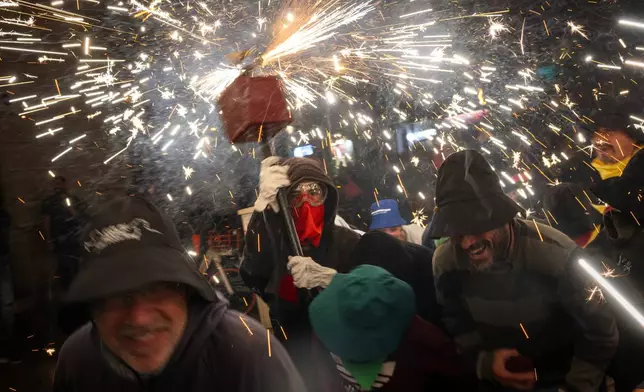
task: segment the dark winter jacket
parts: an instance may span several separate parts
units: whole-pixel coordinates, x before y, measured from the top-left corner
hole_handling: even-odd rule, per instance
[[[355,249],[351,261],[351,268],[366,264],[378,266],[388,271],[397,278],[406,282],[413,288],[416,299],[417,314],[427,321],[436,325],[441,325],[441,311],[436,299],[432,268],[432,251],[426,247],[399,240],[387,233],[376,231],[371,231],[362,236]]]
[[[381,371],[373,385],[372,391],[386,392],[463,391],[474,390],[471,379],[466,376],[460,358],[457,353],[454,344],[445,333],[435,326],[423,320],[419,317],[415,317],[408,331],[402,340],[398,350],[391,354],[383,364]],[[316,350],[320,351],[317,357],[320,361],[319,368],[322,387],[321,392],[360,392],[361,388],[354,378],[344,367],[340,358],[327,352],[321,344],[316,341]]]
[[[236,392],[262,392],[266,391],[283,392],[300,392],[306,389],[291,360],[280,343],[271,337],[270,357],[265,329],[255,321],[234,311],[229,310],[224,300],[213,303],[197,302],[190,306],[188,323],[183,336],[165,368],[158,375],[142,377],[113,355],[102,345],[92,324],[88,324],[78,330],[65,342],[60,353],[54,381],[54,392],[114,392],[154,391],[201,392],[217,391]],[[243,318],[251,333],[239,318]]]
[[[512,222],[516,241],[512,252],[506,260],[501,260],[488,271],[472,271],[466,254],[450,240],[439,247],[434,254],[434,272],[438,300],[443,306],[444,322],[463,354],[482,379],[491,379],[492,351],[501,348],[515,348],[523,355],[532,359],[538,375],[538,387],[564,385],[570,390],[580,392],[596,392],[617,345],[618,335],[612,310],[603,302],[588,299],[589,290],[596,285],[585,271],[581,270],[578,259],[585,256],[570,238],[546,225],[538,224],[538,231],[533,222],[516,219]]]

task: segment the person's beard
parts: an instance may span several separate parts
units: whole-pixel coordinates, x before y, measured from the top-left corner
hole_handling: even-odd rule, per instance
[[[490,250],[491,256],[485,260],[475,261],[470,259],[470,264],[473,270],[477,272],[483,272],[488,271],[505,259],[507,256],[510,240],[510,233],[508,227],[506,226],[494,231],[489,239],[482,239],[471,246],[470,249],[485,246],[486,251]]]

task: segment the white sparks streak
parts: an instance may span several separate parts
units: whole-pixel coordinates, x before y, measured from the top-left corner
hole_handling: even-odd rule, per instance
[[[124,62],[127,60],[121,59],[78,59],[79,62],[86,63],[111,63]]]
[[[0,46],[0,50],[14,51],[23,52],[35,53],[44,54],[49,54],[67,56],[68,54],[63,52],[59,52],[40,50],[21,48],[14,47]]]
[[[501,172],[501,175],[509,181],[510,183],[514,184],[517,182],[514,179],[505,172]]]
[[[631,314],[640,325],[644,327],[644,318],[632,304],[605,278],[588,264],[584,259],[579,259],[578,263],[591,277],[597,281],[602,288],[612,295],[629,314]]]
[[[156,19],[164,22],[168,22],[179,26],[183,25],[179,20],[175,19],[167,12],[160,9],[157,4],[160,2],[152,0],[150,8],[141,3],[135,0],[129,0],[129,3],[135,7],[137,11],[145,11],[156,16],[155,20]]]
[[[335,30],[344,25],[351,23],[360,19],[376,8],[368,1],[359,5],[351,4],[340,7],[330,9],[328,7],[315,14],[294,33],[282,42],[270,49],[264,54],[263,59],[265,64],[273,60],[311,48],[316,44],[328,39],[336,34]]]
[[[86,138],[86,134],[84,134],[80,136],[69,141],[69,144],[72,144],[84,138],[85,136]]]
[[[123,12],[127,12],[130,11],[126,8],[114,6],[108,6],[107,8],[114,11]]]
[[[618,21],[619,24],[622,25],[634,27],[644,29],[644,23],[629,20],[625,20],[623,19]]]
[[[63,129],[61,126],[60,128],[54,129],[55,130],[49,129],[47,132],[37,135],[36,138],[40,138],[49,135],[53,135],[57,132],[63,130]]]
[[[199,80],[194,81],[191,86],[200,96],[207,97],[207,100],[217,99],[230,84],[241,74],[242,70],[238,68],[220,68],[215,70]]]
[[[166,151],[169,146],[174,142],[174,139],[173,139],[169,141],[162,147],[161,151]]]
[[[32,95],[24,97],[16,98],[9,100],[10,103],[23,101],[26,100],[37,97],[37,95]]]
[[[632,66],[644,68],[644,62],[640,62],[631,60],[626,60],[624,63],[627,65],[632,65]]]
[[[57,160],[61,157],[67,153],[72,150],[72,147],[69,147],[58,155],[54,157],[51,161],[52,162],[56,161]]]
[[[401,19],[416,15],[422,14],[425,13],[430,12],[433,10],[431,9],[425,9],[427,10],[423,10],[410,13],[406,14],[400,16]]]
[[[606,69],[621,70],[621,67],[619,66],[610,65],[606,64],[597,64],[597,67],[601,69]]]

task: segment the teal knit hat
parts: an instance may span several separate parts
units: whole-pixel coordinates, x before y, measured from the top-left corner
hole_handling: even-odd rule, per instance
[[[416,312],[413,289],[405,282],[396,278],[384,269],[369,265],[362,265],[347,274],[337,274],[326,289],[314,299],[309,308],[309,316],[314,332],[327,349],[345,361],[360,363],[382,361],[397,349]]]

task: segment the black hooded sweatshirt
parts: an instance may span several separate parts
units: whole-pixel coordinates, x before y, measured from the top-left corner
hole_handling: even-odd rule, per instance
[[[228,304],[222,300],[212,303],[199,300],[190,305],[188,322],[182,338],[164,369],[158,374],[151,376],[140,376],[110,352],[100,341],[95,327],[90,323],[77,330],[65,343],[61,350],[54,379],[54,392],[102,392],[131,392],[138,391],[161,392],[171,391],[192,392],[220,391],[231,392],[300,392],[306,389],[290,358],[280,343],[271,337],[270,357],[266,330],[255,321],[237,312],[228,309]]]

